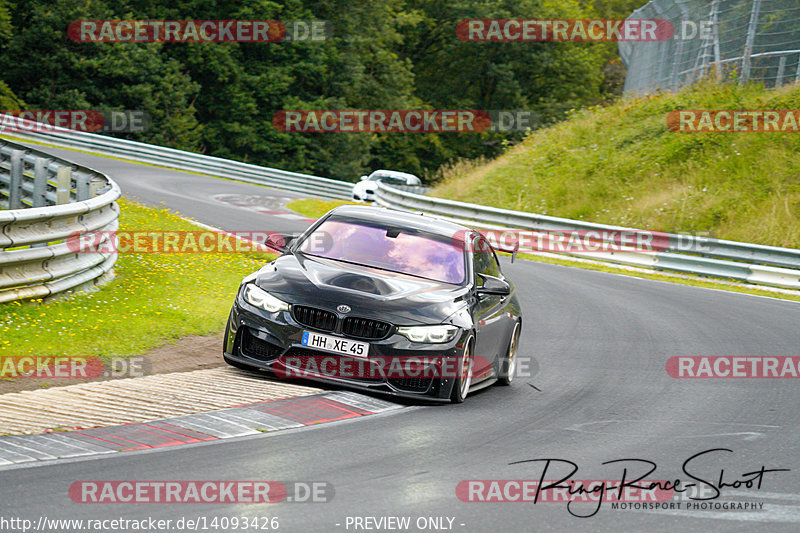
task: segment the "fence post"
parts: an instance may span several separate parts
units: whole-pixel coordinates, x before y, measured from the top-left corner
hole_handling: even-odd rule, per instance
[[[24,158],[24,152],[21,150],[13,150],[10,155],[10,172],[9,191],[8,208],[11,210],[23,208],[22,199],[23,172]]]
[[[712,14],[711,18],[712,22],[713,42],[713,49],[714,59],[717,81],[722,81],[722,72],[721,57],[719,37],[719,0],[713,0],[712,5]]]
[[[748,26],[748,29],[745,46],[742,58],[742,72],[738,83],[743,84],[749,80],[751,68],[751,58],[758,21],[761,0],[754,0],[751,10],[751,14]]]
[[[67,166],[62,166],[58,168],[57,179],[56,205],[62,205],[70,202],[70,195],[72,172],[72,168]]]
[[[681,38],[678,41],[674,59],[670,82],[671,88],[676,90],[681,87],[681,67],[683,60],[685,40],[681,34]],[[677,3],[678,6],[681,12],[681,22],[680,27],[683,28],[686,21],[690,21],[690,16],[683,4]]]
[[[778,70],[774,87],[779,87],[783,85],[783,80],[786,62],[786,55],[781,55],[779,61]]]
[[[800,54],[798,54],[798,62],[795,80],[795,83],[800,83]]]

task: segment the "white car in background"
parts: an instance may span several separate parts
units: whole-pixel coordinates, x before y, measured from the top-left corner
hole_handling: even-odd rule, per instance
[[[397,171],[387,170],[376,170],[368,176],[362,176],[359,182],[354,185],[352,193],[353,200],[360,201],[373,201],[378,181],[391,185],[408,185],[417,186],[421,185],[421,180],[416,176],[412,174]]]

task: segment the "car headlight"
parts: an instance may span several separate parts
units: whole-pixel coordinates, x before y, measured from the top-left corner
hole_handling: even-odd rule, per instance
[[[436,344],[449,342],[455,338],[459,330],[458,327],[450,325],[437,325],[433,326],[422,326],[400,327],[396,331],[413,342],[424,343],[432,343]]]
[[[245,286],[243,296],[245,300],[252,305],[271,313],[282,311],[288,311],[289,307],[287,303],[275,297],[251,283]]]

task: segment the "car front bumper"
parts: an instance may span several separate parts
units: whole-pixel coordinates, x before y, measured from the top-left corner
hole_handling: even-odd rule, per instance
[[[230,312],[224,343],[224,354],[227,359],[249,366],[269,371],[280,379],[305,379],[402,397],[435,401],[449,401],[454,384],[460,358],[470,333],[465,331],[448,343],[436,344],[415,343],[396,333],[382,340],[353,339],[340,333],[314,330],[295,321],[291,310],[269,313],[245,303],[238,296]],[[366,358],[348,356],[310,348],[302,344],[303,331],[319,332],[326,335],[369,343],[369,352]]]

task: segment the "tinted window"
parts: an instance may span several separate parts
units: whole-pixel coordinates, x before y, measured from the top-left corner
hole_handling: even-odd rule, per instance
[[[418,185],[422,182],[416,176],[403,174],[400,175],[389,172],[374,171],[368,178],[369,181],[381,181],[392,184],[405,184]]]
[[[498,262],[493,252],[489,247],[485,240],[478,239],[475,244],[474,251],[474,269],[476,274],[482,274],[496,277],[500,277],[501,274]],[[480,284],[480,278],[478,278],[478,283]]]
[[[298,250],[305,254],[350,262],[395,272],[399,272],[447,283],[462,284],[465,279],[465,263],[463,250],[448,238],[419,232],[405,232],[401,229],[369,225],[365,223],[332,219],[328,219],[301,243]]]

